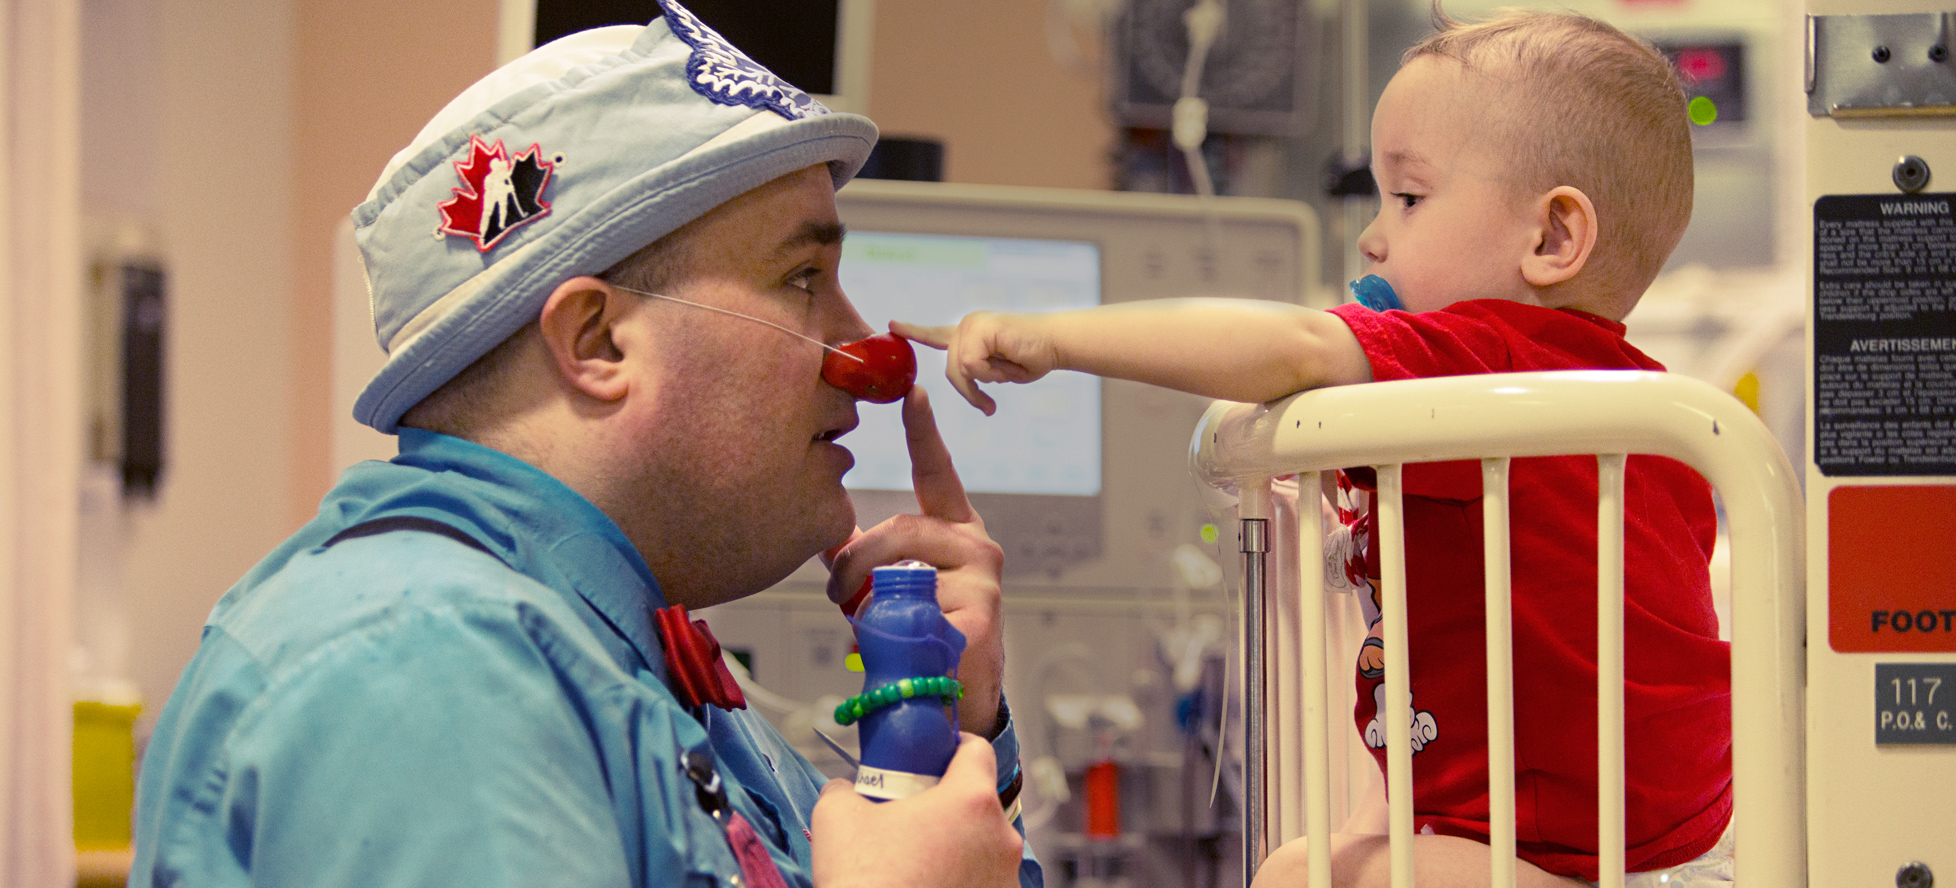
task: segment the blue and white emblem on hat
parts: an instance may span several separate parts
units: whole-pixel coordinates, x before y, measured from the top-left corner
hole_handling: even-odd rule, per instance
[[[829,111],[806,93],[776,76],[730,43],[688,10],[668,0],[658,1],[674,35],[694,49],[686,69],[690,85],[701,95],[719,103],[771,110],[793,121]]]

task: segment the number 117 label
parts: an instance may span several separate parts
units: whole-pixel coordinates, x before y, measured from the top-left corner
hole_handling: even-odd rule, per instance
[[[1876,668],[1876,745],[1956,745],[1956,663],[1878,664]]]

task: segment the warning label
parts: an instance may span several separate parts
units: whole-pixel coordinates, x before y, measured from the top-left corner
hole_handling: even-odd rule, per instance
[[[1956,194],[1929,195],[1833,195],[1815,203],[1815,330],[1815,461],[1826,475],[1956,475]]]

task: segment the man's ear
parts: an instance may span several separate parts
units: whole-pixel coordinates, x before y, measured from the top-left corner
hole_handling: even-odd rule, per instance
[[[539,329],[559,377],[566,385],[600,401],[615,401],[625,396],[629,388],[624,368],[624,356],[614,339],[614,327],[629,306],[626,296],[596,277],[581,276],[566,280],[550,294],[539,316]]]
[[[1533,251],[1523,257],[1522,275],[1532,286],[1543,287],[1568,281],[1580,271],[1593,251],[1598,233],[1597,214],[1592,202],[1581,190],[1568,186],[1558,186],[1539,198],[1536,204],[1540,226]]]

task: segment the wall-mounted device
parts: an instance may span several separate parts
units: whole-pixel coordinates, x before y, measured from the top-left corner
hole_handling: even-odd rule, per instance
[[[166,275],[161,258],[140,226],[96,221],[88,225],[89,347],[87,434],[90,460],[118,465],[125,496],[153,497],[165,467],[165,389]]]
[[[1671,59],[1687,95],[1687,114],[1693,123],[1702,127],[1720,126],[1729,128],[1748,120],[1749,102],[1745,63],[1745,41],[1734,36],[1723,39],[1692,41],[1655,40],[1654,45]]]
[[[1207,127],[1211,132],[1286,137],[1295,135],[1312,124],[1307,118],[1315,104],[1315,64],[1311,62],[1317,25],[1310,6],[1284,0],[1239,0],[1228,5],[1219,39],[1209,53],[1198,92],[1208,103]],[[1188,26],[1183,18],[1192,4],[1187,0],[1134,0],[1124,4],[1117,35],[1114,107],[1124,126],[1169,129],[1175,103],[1181,96],[1190,47]]]

